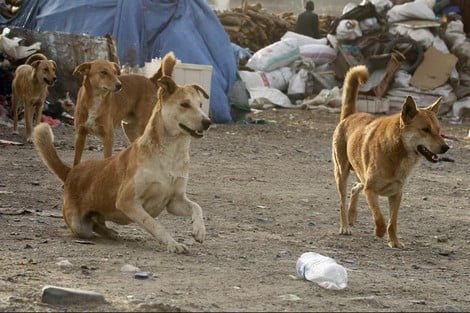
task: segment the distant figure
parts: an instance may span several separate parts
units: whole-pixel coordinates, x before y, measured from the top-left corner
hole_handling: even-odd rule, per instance
[[[307,1],[305,5],[305,11],[299,15],[297,19],[295,28],[295,32],[301,34],[315,38],[320,38],[319,31],[319,19],[317,14],[313,12],[314,10],[314,1]]]

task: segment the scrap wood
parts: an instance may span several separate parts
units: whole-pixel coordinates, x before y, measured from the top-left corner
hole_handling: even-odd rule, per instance
[[[11,145],[18,146],[20,146],[25,145],[23,143],[19,142],[12,141],[0,139],[0,147],[3,147]]]

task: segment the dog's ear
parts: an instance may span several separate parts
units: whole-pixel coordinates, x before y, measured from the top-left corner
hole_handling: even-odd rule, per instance
[[[418,112],[415,101],[414,100],[411,96],[407,96],[407,97],[403,105],[401,115],[401,119],[404,124],[408,124],[416,115]]]
[[[73,70],[73,75],[81,74],[82,75],[87,75],[90,69],[91,65],[91,63],[89,62],[85,62],[75,67],[74,72]]]
[[[172,94],[175,90],[177,86],[176,85],[176,84],[171,77],[167,76],[163,76],[163,77],[159,79],[157,83],[159,87],[163,89],[166,94]]]
[[[57,65],[55,61],[51,60],[49,60],[50,63],[54,69],[55,72],[57,69]]]
[[[197,84],[193,84],[192,86],[198,91],[207,99],[209,99],[209,95],[207,93],[201,86]]]
[[[114,62],[112,62],[117,74],[117,75],[121,75],[121,70],[118,64]]]
[[[425,108],[426,110],[434,112],[436,114],[438,114],[439,108],[442,102],[443,98],[441,97],[439,97],[434,103]]]
[[[42,60],[37,60],[33,62],[30,64],[34,69],[38,69],[37,68],[39,65],[41,61]]]

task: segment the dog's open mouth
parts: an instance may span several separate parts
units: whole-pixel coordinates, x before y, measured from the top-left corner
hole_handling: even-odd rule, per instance
[[[54,80],[51,80],[44,78],[44,81],[47,85],[52,86],[54,84]]]
[[[198,138],[202,138],[203,136],[203,131],[195,130],[192,129],[188,127],[183,124],[180,123],[179,126],[186,131],[193,137]]]
[[[418,145],[417,150],[430,162],[435,163],[439,161],[439,159],[438,155],[434,154],[423,145]]]

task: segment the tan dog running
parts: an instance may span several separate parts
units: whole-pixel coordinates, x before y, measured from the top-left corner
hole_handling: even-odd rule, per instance
[[[192,233],[196,241],[203,242],[205,235],[205,229],[202,210],[198,204],[188,199],[186,195],[190,158],[189,153],[191,137],[200,138],[212,123],[202,109],[202,96],[208,98],[207,93],[198,85],[178,85],[168,76],[164,75],[158,82],[159,87],[158,100],[143,134],[126,149],[107,159],[85,161],[71,168],[62,162],[54,148],[52,131],[47,124],[42,123],[35,128],[33,138],[36,149],[44,162],[64,183],[63,215],[66,223],[73,234],[82,238],[91,238],[95,233],[108,237],[114,237],[117,233],[105,226],[105,221],[112,221],[119,224],[137,223],[168,248],[168,252],[187,252],[187,247],[183,244],[176,242],[160,223],[155,218],[165,209],[170,213],[180,216],[192,216],[193,228]]]
[[[334,172],[340,200],[340,234],[351,235],[350,225],[353,225],[357,217],[357,207],[359,191],[363,190],[375,223],[375,235],[381,237],[388,232],[388,245],[393,248],[401,248],[405,246],[398,240],[396,233],[398,213],[402,197],[402,189],[415,164],[424,156],[427,161],[435,163],[439,160],[437,154],[445,153],[449,148],[441,136],[437,114],[442,98],[425,108],[421,109],[417,107],[412,97],[408,96],[403,105],[401,113],[376,118],[372,115],[367,113],[356,113],[356,101],[358,93],[359,85],[367,81],[368,73],[366,66],[361,65],[351,68],[348,72],[345,79],[343,89],[343,101],[340,121],[333,134],[332,156],[334,161]],[[346,209],[346,193],[348,176],[351,170],[355,172],[359,180],[352,189],[349,210]],[[387,227],[379,207],[379,196],[388,197],[390,215]]]
[[[96,60],[78,65],[74,70],[74,74],[80,74],[84,76],[82,84],[78,92],[74,121],[74,126],[76,131],[74,165],[80,162],[88,134],[97,135],[103,142],[103,152],[105,158],[111,156],[113,147],[115,126],[120,123],[129,142],[133,142],[136,138],[142,134],[151,115],[157,94],[157,81],[162,75],[161,69],[150,79],[142,75],[134,74],[121,75],[119,66],[115,63],[105,60]],[[173,57],[168,59],[174,64],[167,63],[170,77],[176,61]]]
[[[16,68],[12,84],[12,105],[13,127],[13,133],[18,135],[18,111],[22,105],[24,108],[24,116],[26,131],[24,141],[31,142],[31,134],[34,126],[40,123],[44,103],[48,94],[48,87],[53,85],[56,80],[56,72],[57,66],[54,60],[48,60],[46,56],[40,53],[37,53],[32,55],[21,65]]]

